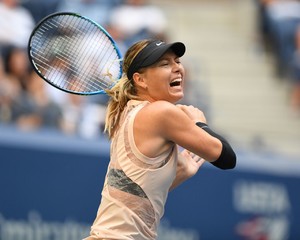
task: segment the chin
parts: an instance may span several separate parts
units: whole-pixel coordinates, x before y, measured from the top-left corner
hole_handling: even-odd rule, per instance
[[[181,94],[177,94],[172,96],[172,101],[170,102],[175,103],[183,99],[184,95],[182,92]]]

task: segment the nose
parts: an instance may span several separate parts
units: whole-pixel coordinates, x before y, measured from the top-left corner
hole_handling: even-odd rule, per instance
[[[172,65],[173,72],[181,72],[183,69],[183,67],[181,63],[179,62],[174,61],[173,66]]]

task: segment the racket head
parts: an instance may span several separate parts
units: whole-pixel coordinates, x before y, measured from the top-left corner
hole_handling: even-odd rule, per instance
[[[59,12],[50,15],[41,20],[34,28],[29,39],[28,46],[28,53],[30,61],[35,71],[40,77],[53,86],[66,92],[76,94],[83,95],[106,94],[105,90],[113,87],[122,76],[122,65],[121,54],[115,41],[105,29],[95,22],[88,18],[72,12]]]

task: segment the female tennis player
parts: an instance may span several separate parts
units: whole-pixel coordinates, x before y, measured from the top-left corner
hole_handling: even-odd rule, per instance
[[[84,240],[106,239],[131,240],[147,240],[156,239],[160,220],[163,215],[168,192],[197,173],[202,164],[207,161],[222,169],[230,169],[235,167],[236,161],[236,155],[227,141],[208,127],[203,112],[195,107],[175,104],[184,96],[184,81],[185,71],[180,59],[185,53],[185,45],[180,42],[169,44],[155,40],[142,40],[130,47],[125,55],[123,66],[123,75],[119,82],[111,89],[106,91],[110,98],[106,119],[106,130],[111,140],[111,157],[102,193],[102,198],[95,221],[92,226],[90,236]],[[179,152],[178,146],[186,150]]]

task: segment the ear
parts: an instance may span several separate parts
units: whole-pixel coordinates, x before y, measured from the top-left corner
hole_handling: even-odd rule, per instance
[[[145,81],[145,79],[143,75],[143,74],[137,72],[133,74],[133,79],[136,85],[136,86],[140,87],[144,89],[147,89],[147,85]]]

